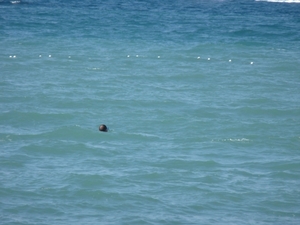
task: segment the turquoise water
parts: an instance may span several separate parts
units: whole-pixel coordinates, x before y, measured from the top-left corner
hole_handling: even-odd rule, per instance
[[[300,220],[300,22],[300,4],[245,0],[137,1],[114,0],[106,1],[64,1],[50,0],[2,1],[0,5],[0,212],[1,224],[217,224],[298,224]],[[98,126],[103,123],[109,127],[109,133],[98,132]]]

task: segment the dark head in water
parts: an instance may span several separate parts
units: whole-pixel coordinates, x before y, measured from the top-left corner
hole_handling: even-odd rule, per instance
[[[108,129],[106,125],[103,124],[99,126],[99,131],[106,132],[108,131]]]

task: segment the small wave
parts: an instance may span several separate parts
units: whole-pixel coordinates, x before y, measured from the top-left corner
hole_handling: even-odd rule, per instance
[[[135,141],[140,141],[145,140],[143,141],[152,140],[157,140],[161,139],[161,137],[157,135],[146,133],[139,133],[135,132],[133,133],[119,132],[121,133],[116,133],[118,140],[130,140],[128,139]]]
[[[131,133],[134,135],[145,137],[150,137],[161,138],[159,136],[151,134],[143,133]]]
[[[224,138],[222,139],[212,139],[212,142],[249,142],[250,140],[251,139],[243,138]]]
[[[169,168],[183,169],[194,168],[216,168],[220,166],[221,164],[213,160],[209,160],[203,161],[186,159],[179,159],[174,158],[174,159],[163,160],[159,163],[155,165],[158,167]]]
[[[104,68],[95,67],[88,67],[87,70],[92,71],[104,70],[102,69]]]
[[[269,2],[282,3],[300,3],[300,0],[254,0],[257,1]]]

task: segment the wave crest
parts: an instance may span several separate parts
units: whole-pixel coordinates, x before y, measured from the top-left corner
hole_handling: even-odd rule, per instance
[[[300,3],[300,0],[254,0],[257,1],[271,2],[282,3]]]

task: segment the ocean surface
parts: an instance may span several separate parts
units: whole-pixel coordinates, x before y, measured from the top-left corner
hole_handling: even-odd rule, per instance
[[[12,1],[0,0],[0,225],[46,225],[117,224],[140,225],[212,224],[299,225],[300,219],[300,1],[210,0],[68,0],[28,0]],[[107,124],[109,132],[98,132],[99,124]]]

